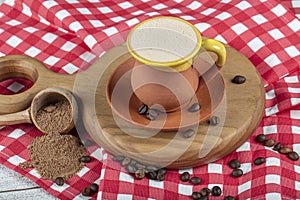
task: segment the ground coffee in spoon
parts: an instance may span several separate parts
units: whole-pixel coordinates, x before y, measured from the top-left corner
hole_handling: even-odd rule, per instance
[[[37,114],[35,117],[35,119],[37,123],[44,132],[51,133],[61,133],[70,123],[72,119],[72,111],[70,103],[66,100],[62,100],[54,104],[51,104],[43,106],[42,108],[38,110]]]
[[[87,155],[86,150],[83,146],[79,144],[79,139],[71,135],[62,135],[58,133],[54,133],[52,134],[48,134],[41,137],[35,138],[28,147],[30,155],[31,162],[22,163],[20,166],[22,168],[34,167],[38,171],[42,178],[54,181],[57,177],[61,177],[65,180],[73,176],[82,169],[85,163],[80,162],[80,158]]]

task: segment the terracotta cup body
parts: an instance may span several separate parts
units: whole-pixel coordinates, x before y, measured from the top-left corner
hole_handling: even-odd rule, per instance
[[[134,92],[137,97],[144,103],[148,106],[151,107],[158,105],[162,106],[166,112],[171,112],[176,110],[182,107],[190,101],[194,95],[198,87],[199,81],[199,75],[197,71],[192,67],[190,67],[184,71],[179,72],[175,71],[171,72],[162,71],[150,66],[143,64],[136,60],[135,65],[132,71],[131,78],[131,84]]]

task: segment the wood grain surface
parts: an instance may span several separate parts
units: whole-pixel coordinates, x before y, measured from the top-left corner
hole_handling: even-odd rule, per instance
[[[49,194],[33,182],[27,178],[1,165],[0,166],[0,200],[13,200],[17,199],[32,200],[41,200],[39,199],[48,200],[55,200],[56,198]]]
[[[168,166],[168,168],[183,168],[196,166],[212,162],[230,153],[242,144],[249,138],[260,122],[263,114],[265,103],[265,93],[261,78],[252,63],[243,55],[226,44],[227,60],[225,65],[219,70],[225,83],[225,95],[224,100],[216,111],[212,114],[220,117],[221,123],[216,126],[211,126],[206,122],[200,124],[199,127],[193,127],[197,132],[194,138],[184,139],[179,132],[165,132],[161,131],[155,132],[138,127],[119,118],[112,110],[107,102],[106,89],[109,78],[120,65],[131,58],[125,45],[120,45],[107,52],[104,56],[91,66],[87,72],[82,74],[80,83],[88,78],[92,84],[92,80],[97,80],[96,88],[91,84],[87,93],[87,88],[83,89],[77,91],[83,101],[82,116],[86,129],[96,142],[113,154],[118,154],[127,156],[135,159],[143,163],[160,166]],[[237,75],[244,75],[248,80],[243,84],[235,84],[230,81]]]

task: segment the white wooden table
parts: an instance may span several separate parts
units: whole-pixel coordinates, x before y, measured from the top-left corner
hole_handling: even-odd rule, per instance
[[[0,165],[0,200],[16,200],[20,199],[25,200],[55,200],[57,199],[50,195],[33,182],[27,178],[7,168],[2,165]]]

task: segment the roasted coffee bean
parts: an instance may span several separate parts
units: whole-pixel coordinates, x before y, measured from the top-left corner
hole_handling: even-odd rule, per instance
[[[155,118],[159,116],[159,111],[155,109],[149,109],[148,112],[149,114],[155,117]]]
[[[273,150],[278,151],[281,149],[281,143],[279,142],[274,146]]]
[[[265,158],[261,157],[259,157],[255,159],[254,162],[255,165],[259,165],[264,163],[265,162]]]
[[[149,171],[158,171],[160,169],[158,167],[152,166],[146,166],[146,169]]]
[[[145,176],[145,171],[143,169],[139,169],[135,171],[135,177],[138,179],[143,179]]]
[[[288,156],[288,158],[294,161],[297,161],[299,158],[299,156],[296,152],[292,151],[293,152],[289,152],[287,156]]]
[[[147,118],[152,121],[154,120],[158,117],[159,113],[157,110],[153,109],[149,109],[146,114],[146,118]]]
[[[87,163],[91,162],[91,157],[89,156],[83,156],[80,158],[80,162]]]
[[[157,173],[160,174],[166,175],[165,174],[167,173],[167,169],[166,168],[162,168],[160,169],[159,169]]]
[[[146,175],[149,179],[154,180],[158,179],[157,178],[157,174],[156,171],[148,171],[150,172],[146,173]]]
[[[256,136],[255,141],[259,143],[263,143],[266,139],[266,136],[264,134],[260,134]]]
[[[199,185],[201,181],[201,179],[199,177],[195,176],[191,178],[190,181],[193,185]]]
[[[137,161],[133,159],[131,159],[130,164],[132,165],[136,165],[137,163]]]
[[[187,130],[183,132],[182,131],[182,136],[185,138],[189,138],[193,136],[195,133],[196,132],[192,129],[189,129]]]
[[[114,161],[118,162],[122,162],[123,161],[125,157],[120,155],[115,155],[113,159]]]
[[[199,111],[201,107],[199,103],[195,103],[187,110],[190,112],[195,112]]]
[[[90,188],[91,192],[96,193],[98,192],[99,187],[96,183],[92,183],[94,184],[91,184]]]
[[[145,104],[143,104],[139,107],[138,112],[140,115],[145,115],[146,114],[148,110],[148,106]]]
[[[227,196],[223,199],[226,200],[237,200],[233,197],[231,196]]]
[[[189,172],[185,172],[180,175],[180,180],[184,182],[185,182],[189,181],[190,177],[190,176]]]
[[[243,84],[246,80],[246,78],[244,76],[239,75],[235,76],[232,80],[232,83],[239,84]]]
[[[243,171],[240,169],[234,169],[231,174],[233,177],[239,177],[243,175]]]
[[[271,147],[274,145],[275,141],[273,139],[269,139],[264,141],[264,146]]]
[[[200,191],[201,196],[209,196],[210,192],[211,192],[209,188],[202,188]]]
[[[64,179],[61,177],[59,177],[55,179],[55,181],[56,185],[61,186],[65,185],[64,184]]]
[[[241,166],[240,162],[236,159],[232,159],[229,163],[229,165],[232,169],[236,169],[240,167]]]
[[[127,157],[125,157],[122,162],[122,166],[127,166],[131,161],[131,159]]]
[[[220,196],[222,193],[222,191],[220,187],[218,186],[214,186],[211,191],[211,194],[214,196]]]
[[[288,147],[281,147],[279,151],[279,153],[283,154],[287,154],[293,151],[292,150],[292,149]]]
[[[164,181],[165,179],[165,174],[159,174],[158,172],[157,176],[157,180],[160,181]]]
[[[126,171],[130,173],[135,173],[136,171],[136,169],[134,165],[129,164],[129,165],[126,166]]]
[[[199,200],[201,198],[201,194],[198,192],[193,192],[192,195],[193,200]]]
[[[216,116],[212,116],[209,121],[209,124],[214,126],[219,124],[220,122],[220,118]]]
[[[151,114],[147,112],[146,114],[146,118],[152,121],[156,120],[156,117],[152,116]]]
[[[147,167],[145,165],[138,163],[136,163],[135,166],[137,169],[145,169]]]
[[[91,196],[92,192],[90,188],[84,188],[83,192],[82,190],[82,195],[85,196]]]

